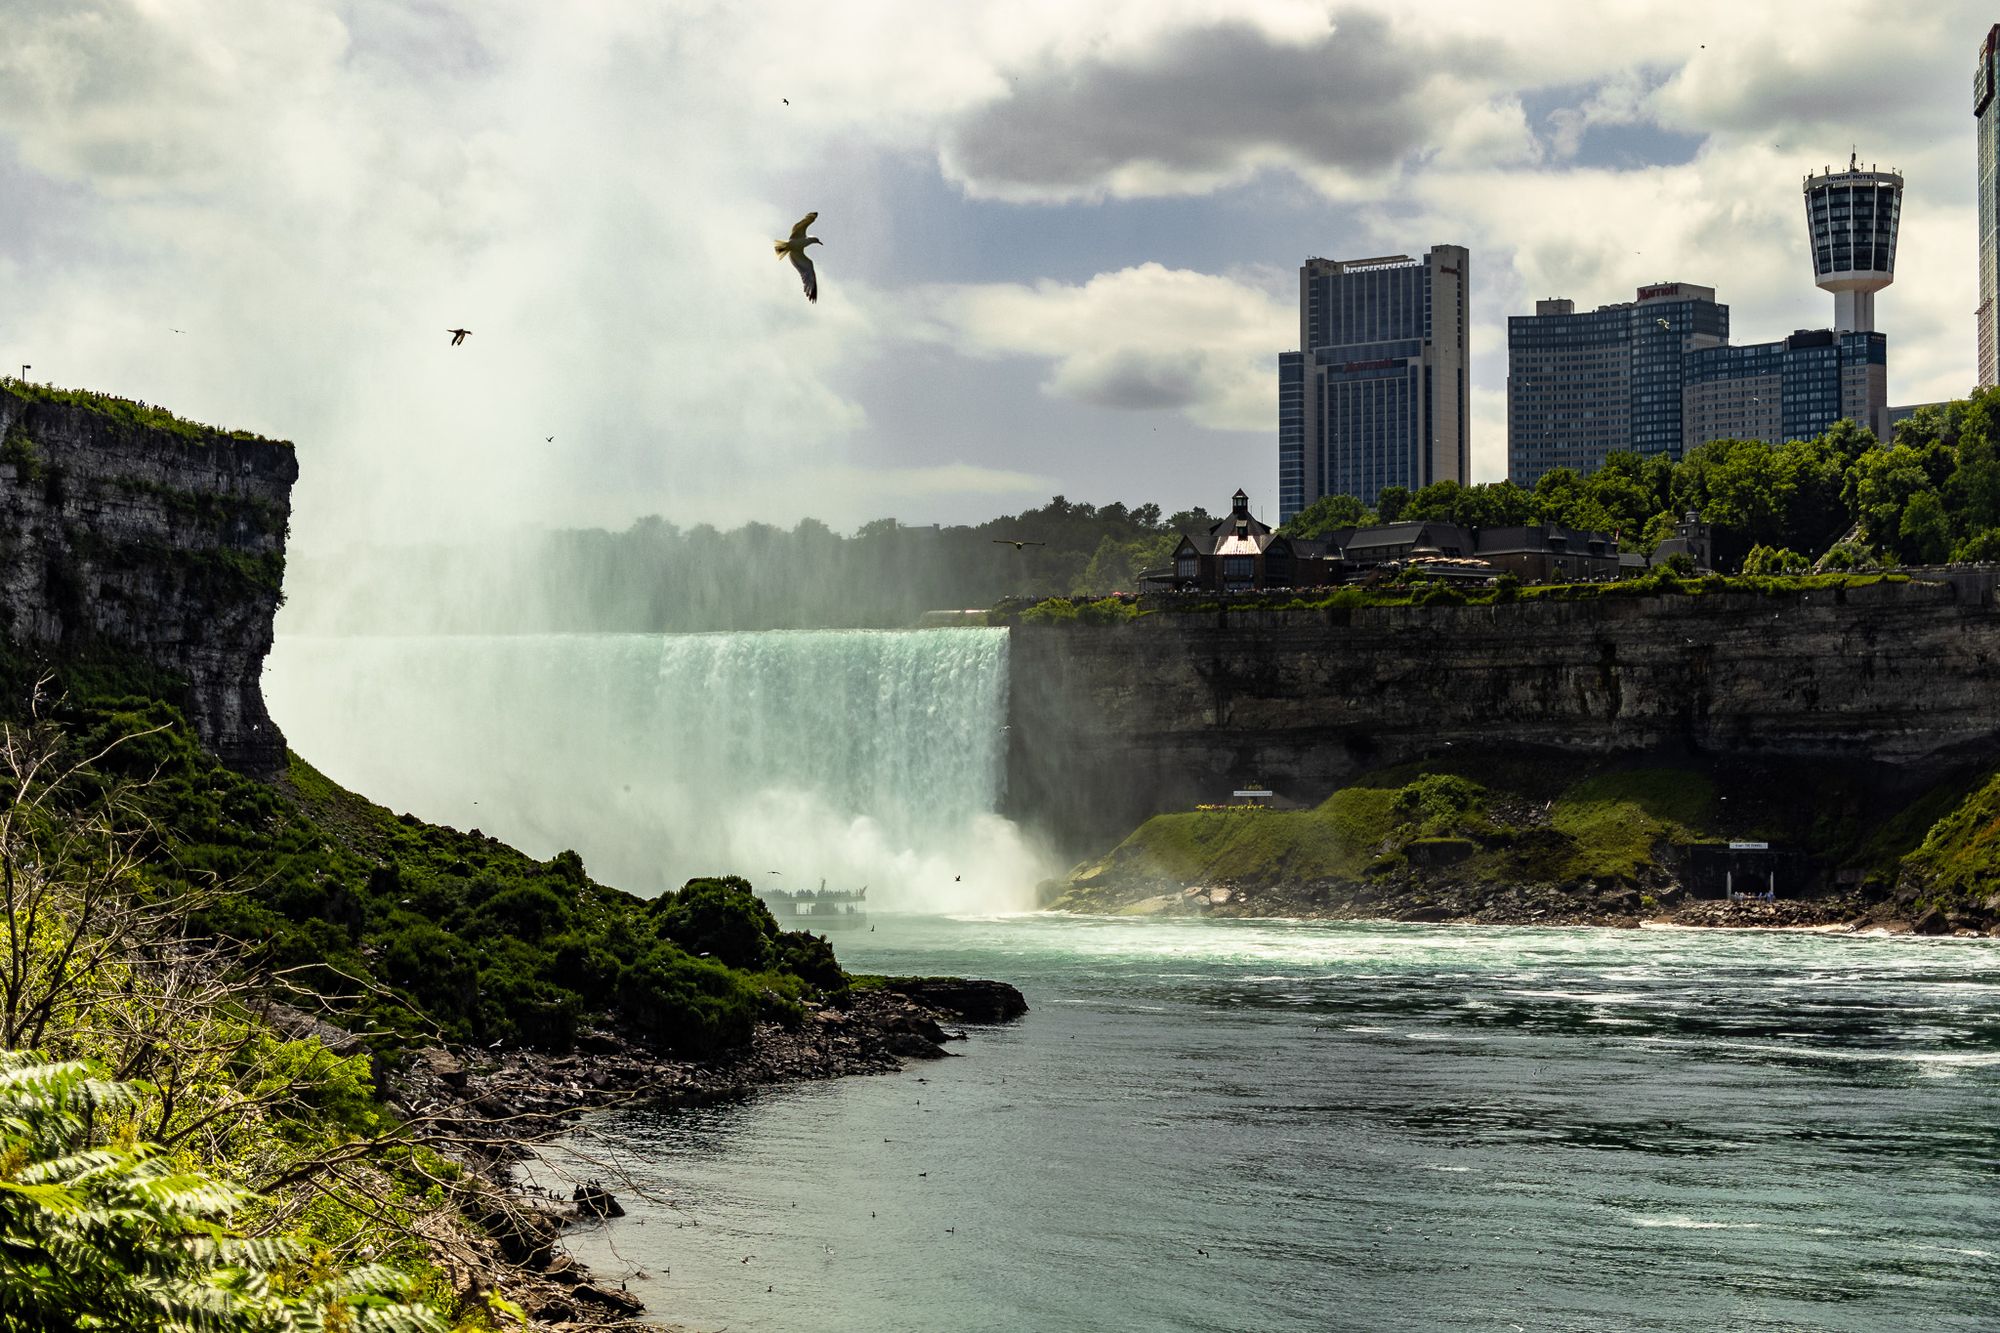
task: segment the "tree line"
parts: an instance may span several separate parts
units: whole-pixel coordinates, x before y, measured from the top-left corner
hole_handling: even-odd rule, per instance
[[[2000,389],[1981,389],[1966,399],[1924,407],[1898,425],[1888,445],[1846,419],[1816,438],[1779,443],[1722,438],[1691,450],[1680,460],[1615,451],[1591,474],[1560,467],[1544,474],[1531,491],[1508,481],[1465,486],[1449,480],[1414,490],[1386,487],[1372,510],[1347,495],[1324,497],[1280,529],[1290,535],[1315,538],[1348,526],[1405,521],[1446,521],[1469,527],[1551,524],[1617,534],[1627,549],[1650,554],[1689,511],[1730,534],[1745,555],[1743,573],[1773,573],[1823,562],[1840,568],[1865,563],[1926,564],[2000,559]]]
[[[1166,567],[1182,533],[1204,533],[1217,517],[1198,507],[1166,515],[1158,504],[1090,504],[1056,496],[1044,505],[972,525],[911,526],[883,517],[846,536],[811,518],[789,529],[753,522],[729,531],[647,517],[623,531],[569,530],[525,535],[479,548],[435,546],[344,553],[336,560],[293,560],[287,628],[299,632],[642,632],[903,626],[934,609],[987,607],[1004,597],[1091,597],[1140,589],[1142,573]],[[1289,535],[1317,538],[1345,527],[1410,520],[1449,521],[1469,528],[1545,524],[1615,533],[1626,549],[1650,554],[1690,510],[1727,533],[1728,572],[1778,573],[1822,563],[1832,567],[2000,559],[2000,389],[1953,402],[1925,408],[1900,424],[1890,445],[1846,420],[1813,439],[1781,443],[1728,439],[1703,444],[1680,459],[1615,452],[1594,472],[1552,469],[1531,490],[1508,482],[1385,488],[1372,508],[1347,495],[1322,498],[1280,529]]]

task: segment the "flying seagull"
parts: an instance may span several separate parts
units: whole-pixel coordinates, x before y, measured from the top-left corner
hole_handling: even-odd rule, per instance
[[[1661,329],[1671,331],[1672,326],[1666,318],[1659,318],[1655,321]]]
[[[811,244],[824,244],[819,238],[807,235],[807,231],[819,215],[816,210],[804,216],[792,229],[789,238],[775,243],[775,254],[781,258],[788,257],[800,275],[808,302],[817,303],[817,285],[814,265],[805,252]]]
[[[1018,552],[1029,546],[1043,546],[1048,543],[1041,541],[1021,540],[1009,539],[992,539],[993,543],[1013,546]]]
[[[462,344],[465,338],[470,335],[470,330],[462,328],[446,330],[452,334],[451,345],[456,346]]]

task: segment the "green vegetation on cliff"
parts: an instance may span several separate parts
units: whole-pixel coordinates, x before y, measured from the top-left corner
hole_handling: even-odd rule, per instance
[[[158,406],[105,393],[38,383],[12,377],[0,378],[0,390],[24,401],[81,408],[128,429],[164,432],[190,443],[204,444],[218,437],[242,441],[257,441],[291,447],[288,442],[269,440],[252,432],[226,429],[190,421]]]
[[[124,1288],[137,1281],[166,1309],[206,1309],[189,1327],[442,1329],[406,1297],[448,1312],[459,1329],[494,1329],[503,1310],[440,1259],[505,1211],[488,1189],[436,1151],[438,1129],[406,1123],[383,1100],[378,1075],[434,1040],[564,1050],[585,1023],[613,1029],[658,1051],[705,1059],[746,1045],[759,1020],[797,1021],[806,1000],[841,997],[849,983],[823,938],[783,930],[740,878],[706,879],[649,902],[593,882],[573,851],[540,862],[481,834],[431,826],[347,793],[298,759],[275,787],[229,771],[203,752],[171,705],[179,683],[133,663],[67,664],[52,678],[17,656],[0,661],[0,837],[7,948],[0,949],[0,1050],[19,1053],[0,1073],[0,1240],[58,1233],[66,1220],[105,1209],[104,1236],[128,1226],[103,1283],[72,1283],[84,1251],[56,1269],[0,1254],[0,1330],[57,1325],[6,1322],[13,1309],[65,1310],[64,1327],[181,1328]],[[101,1111],[83,1131],[48,1138],[33,1117],[58,1126],[79,1087]],[[91,1153],[95,1174],[65,1185],[61,1163]],[[8,1113],[10,1078],[45,1100]],[[395,1267],[352,1266],[358,1253]],[[202,1254],[243,1257],[219,1267]]]
[[[1978,910],[1989,916],[2000,915],[2000,774],[1996,774],[1965,796],[1962,801],[1929,827],[1920,845],[1902,863],[1899,887],[1912,894],[1918,904],[1946,912]]]
[[[1919,795],[1884,800],[1863,774],[1837,765],[1693,760],[1653,767],[1514,754],[1402,765],[1360,778],[1312,809],[1287,811],[1238,806],[1172,813],[1150,818],[1103,858],[1081,865],[1051,891],[1053,906],[1083,911],[1167,909],[1185,887],[1272,890],[1294,911],[1372,902],[1422,903],[1436,892],[1483,886],[1541,886],[1568,891],[1645,894],[1677,885],[1689,849],[1739,839],[1768,840],[1834,869],[1850,869],[1871,894],[1937,908],[1948,918],[1991,919],[2000,909],[2000,781],[1950,779]]]

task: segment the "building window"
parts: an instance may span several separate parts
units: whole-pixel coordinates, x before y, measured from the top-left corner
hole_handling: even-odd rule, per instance
[[[1198,578],[1199,557],[1189,555],[1178,558],[1176,566],[1176,575],[1179,580],[1190,582]]]
[[[1222,561],[1222,575],[1225,588],[1248,588],[1255,580],[1255,556],[1225,556]]]

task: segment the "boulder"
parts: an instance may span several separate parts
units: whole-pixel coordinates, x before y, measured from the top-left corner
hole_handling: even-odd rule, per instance
[[[891,991],[967,1023],[996,1023],[1009,1021],[1027,1012],[1028,1006],[1021,992],[1005,982],[958,978],[895,978],[887,984]]]
[[[603,1218],[620,1217],[625,1215],[625,1211],[612,1194],[600,1182],[593,1180],[578,1184],[573,1190],[572,1199],[580,1216]]]

